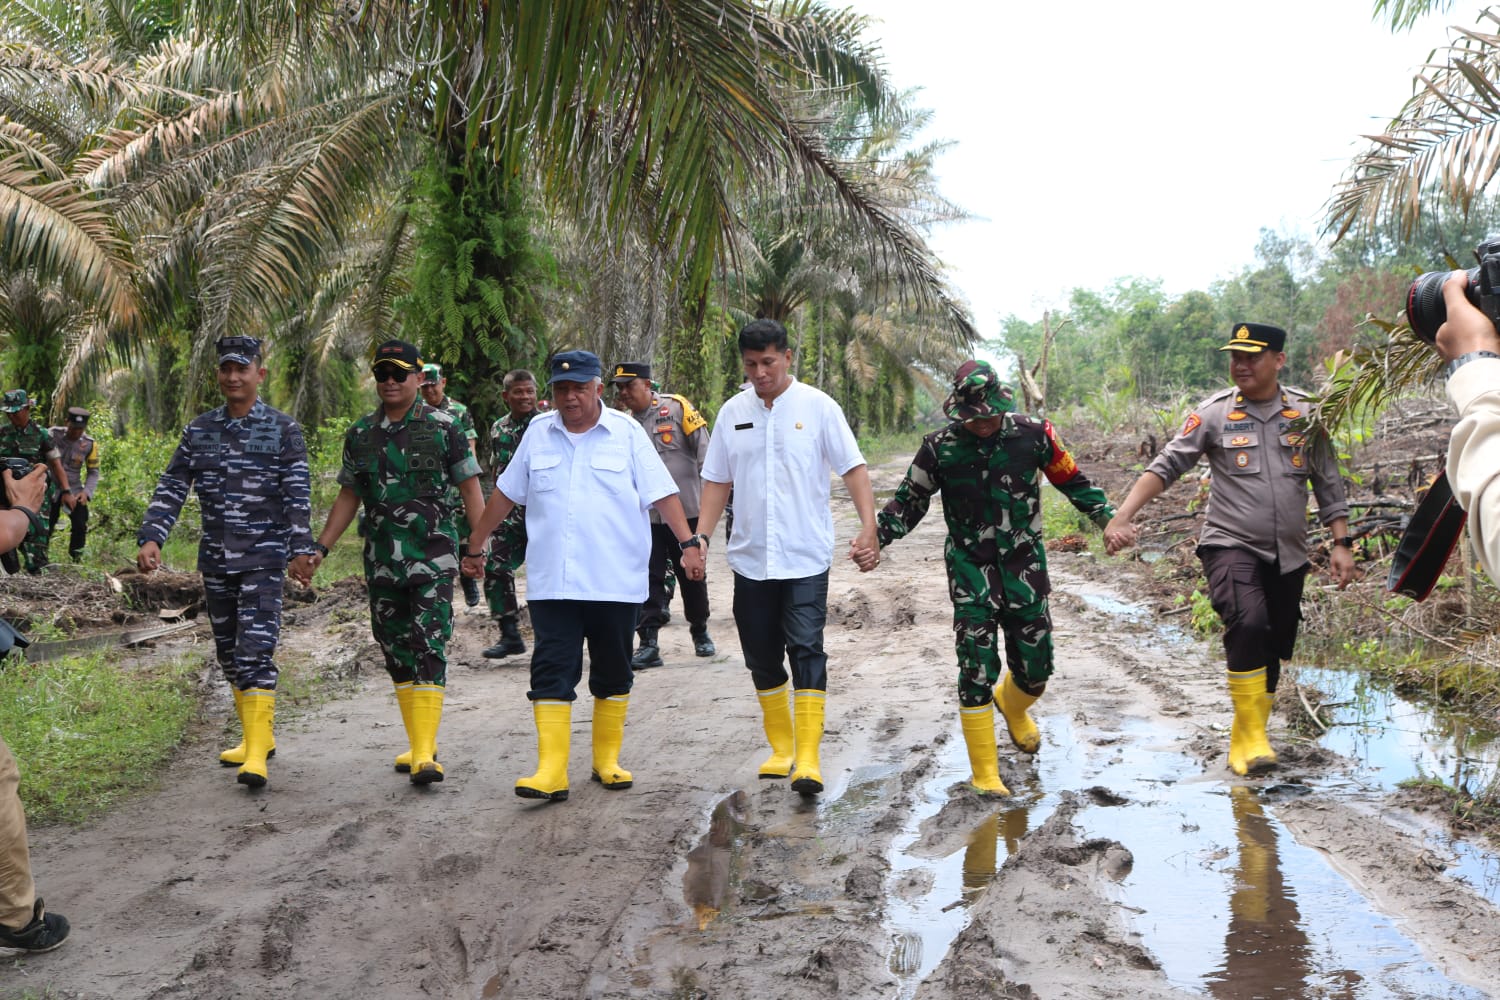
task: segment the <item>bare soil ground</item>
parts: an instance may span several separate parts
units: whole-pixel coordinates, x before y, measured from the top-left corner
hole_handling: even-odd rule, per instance
[[[325,585],[317,602],[291,612],[283,645],[361,680],[356,694],[279,726],[269,788],[250,794],[214,759],[225,732],[212,724],[164,770],[158,790],[86,827],[33,830],[34,863],[42,893],[75,927],[64,950],[18,962],[0,976],[0,995],[69,998],[456,998],[1167,997],[1200,993],[1171,981],[1140,929],[1153,915],[1122,901],[1118,886],[1151,835],[1149,822],[1102,839],[1077,824],[1084,805],[1149,809],[1145,786],[1109,787],[1109,769],[1142,740],[1180,756],[1189,778],[1229,798],[1234,782],[1223,761],[1230,713],[1214,648],[1163,656],[1147,624],[1123,626],[1078,596],[1108,587],[1125,600],[1161,604],[1161,573],[1061,551],[1052,556],[1059,672],[1036,711],[1048,741],[1035,761],[1001,746],[1001,774],[1018,797],[1059,796],[1059,804],[1036,829],[1005,827],[998,870],[967,899],[968,924],[924,982],[913,982],[889,926],[893,906],[930,886],[922,868],[893,873],[891,844],[923,806],[923,791],[958,741],[950,613],[943,576],[938,510],[871,575],[837,559],[830,584],[830,694],[823,764],[828,792],[810,800],[754,775],[764,750],[758,709],[728,613],[730,577],[718,547],[709,556],[717,658],[695,659],[681,618],[662,632],[666,665],[637,677],[621,761],[635,773],[635,787],[612,793],[588,781],[590,703],[585,689],[574,710],[570,800],[546,805],[515,797],[512,782],[533,769],[535,750],[524,657],[494,664],[478,655],[495,638],[487,618],[459,615],[440,748],[448,780],[420,789],[390,767],[404,740],[395,704],[369,638],[357,584]],[[1454,982],[1500,992],[1500,912],[1431,863],[1419,817],[1378,796],[1311,795],[1277,805],[1278,819],[1380,908]],[[934,860],[951,855],[977,825],[1006,807],[954,785],[911,849]],[[1286,742],[1277,717],[1272,738],[1288,749],[1271,783],[1317,783],[1348,763]],[[1132,459],[1082,443],[1080,461],[1118,496]],[[1040,789],[1047,755],[1077,757],[1078,787]],[[876,469],[877,487],[897,481],[904,459]],[[853,514],[845,501],[837,511],[844,546]]]

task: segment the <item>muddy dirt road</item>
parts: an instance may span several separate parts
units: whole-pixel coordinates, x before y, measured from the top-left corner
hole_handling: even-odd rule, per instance
[[[368,671],[360,693],[279,728],[269,788],[251,795],[215,764],[218,733],[209,734],[170,765],[160,790],[82,829],[34,830],[34,859],[43,895],[75,925],[65,949],[0,968],[0,995],[70,998],[577,998],[1485,996],[1500,989],[1500,915],[1483,894],[1452,879],[1424,840],[1422,823],[1348,776],[1343,760],[1282,739],[1284,766],[1266,781],[1234,781],[1224,762],[1229,706],[1215,649],[1169,633],[1130,606],[1130,573],[1077,554],[1053,556],[1059,672],[1038,710],[1045,746],[1034,760],[1002,747],[1001,772],[1014,797],[983,801],[955,784],[968,772],[958,728],[939,510],[869,576],[839,560],[830,585],[830,694],[823,762],[828,791],[813,801],[754,775],[764,751],[758,710],[728,614],[729,575],[718,547],[709,557],[718,658],[695,660],[681,615],[662,633],[666,665],[637,677],[622,756],[636,787],[611,793],[588,781],[589,699],[574,706],[570,801],[543,805],[513,795],[513,780],[533,770],[534,741],[523,662],[487,663],[477,653],[494,639],[486,618],[460,615],[440,745],[448,780],[420,789],[390,768],[403,736],[384,675]],[[371,654],[364,622],[300,609],[286,644],[339,663]],[[841,503],[840,545],[847,545],[852,508]],[[877,470],[877,483],[894,484],[900,463]]]

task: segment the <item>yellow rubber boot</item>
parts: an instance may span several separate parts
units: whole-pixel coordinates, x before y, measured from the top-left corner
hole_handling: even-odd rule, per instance
[[[410,781],[415,784],[427,784],[444,780],[443,768],[435,759],[436,739],[441,719],[445,693],[445,687],[435,684],[413,684],[411,691],[411,721],[412,743],[410,771]]]
[[[1045,686],[1034,695],[1022,691],[1014,682],[1012,673],[1007,671],[1001,683],[995,690],[995,703],[1005,720],[1011,741],[1015,747],[1023,753],[1034,754],[1038,752],[1041,739],[1038,727],[1027,710],[1043,693]]]
[[[997,742],[990,705],[972,707],[960,707],[960,722],[971,766],[972,775],[970,784],[980,795],[1009,796],[1009,791],[999,777]]]
[[[567,772],[570,745],[571,703],[553,700],[533,701],[534,718],[538,734],[538,769],[533,775],[517,780],[515,788],[516,794],[522,797],[565,801],[569,796]]]
[[[776,779],[789,777],[793,765],[795,740],[789,683],[785,683],[775,688],[757,691],[763,718],[763,726],[772,751],[771,755],[759,768],[758,777],[762,779]]]
[[[1277,757],[1269,742],[1266,729],[1273,697],[1266,690],[1266,667],[1252,671],[1227,673],[1228,685],[1234,711],[1230,740],[1229,763],[1232,772],[1241,776],[1264,771],[1276,765]]]
[[[790,786],[797,792],[808,795],[821,793],[824,787],[821,776],[819,754],[824,728],[826,692],[814,689],[799,689],[794,692],[794,727],[795,735],[794,776]]]
[[[246,758],[246,750],[243,735],[243,717],[241,713],[241,706],[243,699],[243,694],[237,687],[231,686],[235,707],[236,717],[240,719],[242,727],[242,740],[237,746],[222,751],[219,757],[221,765],[227,767],[232,766],[237,767],[243,764]],[[267,758],[275,756],[274,738],[272,745],[267,752]]]
[[[242,693],[241,714],[245,737],[246,758],[237,775],[237,782],[253,788],[263,787],[267,783],[268,777],[266,759],[275,739],[273,735],[275,691],[267,689],[250,689]]]
[[[629,696],[623,694],[595,699],[592,727],[592,780],[600,782],[605,789],[618,790],[630,788],[633,783],[633,776],[620,765],[618,759],[623,740],[623,730],[627,713]]]
[[[411,771],[412,752],[410,747],[415,745],[415,738],[413,734],[411,711],[413,682],[395,682],[394,691],[407,739],[409,749],[395,757],[394,768],[397,772],[406,773]]]

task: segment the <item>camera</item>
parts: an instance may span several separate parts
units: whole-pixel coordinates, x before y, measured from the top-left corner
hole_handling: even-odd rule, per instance
[[[1442,287],[1451,271],[1432,271],[1423,274],[1415,280],[1408,291],[1406,312],[1409,325],[1415,335],[1429,344],[1434,344],[1438,329],[1447,319]],[[1468,282],[1465,293],[1469,301],[1489,318],[1500,332],[1500,235],[1491,234],[1475,248],[1479,266],[1468,270]]]
[[[0,458],[0,476],[7,470],[13,479],[22,479],[31,472],[35,465],[29,459],[13,457]],[[2,484],[0,484],[0,510],[11,509],[11,504]]]

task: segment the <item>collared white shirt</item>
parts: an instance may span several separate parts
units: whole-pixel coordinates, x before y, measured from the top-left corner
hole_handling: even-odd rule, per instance
[[[640,603],[647,599],[651,540],[648,510],[654,502],[679,491],[644,431],[633,417],[606,407],[593,427],[578,436],[568,434],[557,411],[542,413],[532,420],[514,456],[495,484],[507,497],[526,508],[527,550],[527,597],[533,600],[577,600]]]
[[[733,572],[752,580],[797,579],[823,574],[833,564],[834,534],[830,504],[830,471],[841,476],[866,462],[839,405],[823,392],[795,380],[767,407],[750,387],[725,402],[717,417],[702,472],[704,480],[733,485],[733,531],[725,554]]]

